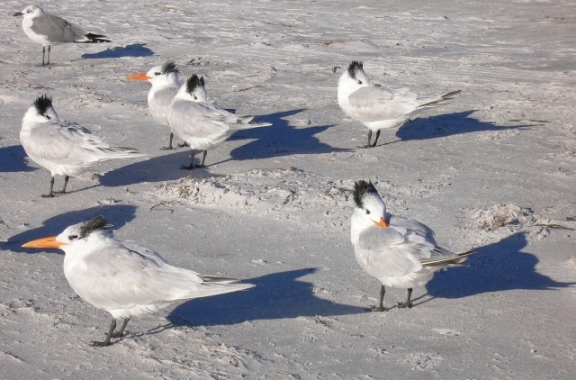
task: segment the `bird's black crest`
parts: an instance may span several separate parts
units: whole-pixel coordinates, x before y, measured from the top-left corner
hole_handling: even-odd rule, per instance
[[[200,86],[204,86],[204,81],[203,77],[199,77],[195,74],[188,79],[187,84],[187,91],[188,93],[192,93],[196,88]]]
[[[367,194],[372,193],[378,194],[377,190],[371,182],[371,181],[367,182],[362,180],[355,182],[354,189],[354,200],[357,206],[361,208],[364,206],[362,201],[363,197]]]
[[[177,73],[180,71],[176,68],[176,64],[172,61],[167,61],[162,67],[161,72],[162,70],[162,74],[172,73],[171,72]]]
[[[47,96],[48,95],[42,95],[35,100],[33,104],[40,115],[44,115],[47,112],[48,108],[52,107],[52,98]]]
[[[84,238],[94,231],[107,229],[112,226],[108,223],[107,219],[102,216],[96,216],[91,219],[85,223],[81,225],[80,230],[80,234],[79,238]]]
[[[348,69],[348,74],[349,74],[351,78],[356,79],[356,73],[358,69],[363,70],[363,62],[356,61],[352,61],[349,66]]]

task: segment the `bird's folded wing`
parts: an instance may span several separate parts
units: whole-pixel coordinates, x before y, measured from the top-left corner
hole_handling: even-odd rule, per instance
[[[364,121],[376,121],[386,119],[394,119],[410,113],[414,111],[418,104],[414,98],[412,93],[397,93],[392,90],[382,87],[373,86],[369,87],[362,87],[349,96],[350,105],[355,108],[359,118]]]
[[[423,239],[408,239],[402,231],[392,228],[383,228],[374,226],[361,233],[359,239],[359,247],[363,253],[360,259],[357,254],[357,259],[364,261],[360,264],[374,277],[392,277],[405,275],[419,271],[422,267],[417,256],[430,249],[430,245]]]
[[[47,14],[34,18],[33,23],[31,28],[35,33],[48,36],[49,41],[59,42],[63,43],[68,42],[80,42],[86,39],[85,35],[88,33],[78,26],[73,24],[58,16]]]

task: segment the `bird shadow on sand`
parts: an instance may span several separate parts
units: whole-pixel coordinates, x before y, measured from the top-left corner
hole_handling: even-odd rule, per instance
[[[191,176],[197,178],[205,178],[218,176],[208,171],[208,166],[204,167],[196,167],[192,170],[181,169],[181,165],[189,165],[191,152],[190,148],[181,148],[173,153],[144,160],[107,172],[99,178],[100,185],[107,187],[125,186],[145,182],[158,182],[178,180],[183,177]],[[197,154],[196,162],[198,162],[198,155]]]
[[[512,129],[527,129],[538,124],[529,125],[499,126],[490,122],[483,122],[469,116],[477,110],[467,111],[415,119],[406,123],[399,128],[396,133],[396,137],[403,141],[414,140],[422,140],[440,138],[460,134],[487,131],[504,131]]]
[[[427,286],[428,296],[455,299],[479,294],[521,289],[530,290],[555,290],[561,288],[574,286],[576,283],[568,283],[558,282],[536,271],[536,266],[539,260],[535,255],[521,251],[527,244],[525,233],[519,232],[492,244],[474,249],[476,253],[470,256],[463,266],[451,268],[445,271],[437,273]]]
[[[239,131],[234,134],[230,139],[232,140],[251,139],[255,140],[240,147],[233,149],[230,154],[233,160],[245,160],[287,156],[298,154],[313,154],[349,151],[345,149],[335,148],[327,144],[320,142],[316,135],[334,126],[335,125],[314,126],[298,128],[289,125],[289,122],[283,118],[297,114],[306,110],[304,109],[294,109],[296,110],[287,111],[271,114],[258,116],[256,120],[263,122],[270,122],[272,126]]]
[[[67,227],[74,224],[86,221],[95,216],[101,215],[108,219],[109,223],[114,226],[114,229],[118,229],[126,224],[135,218],[136,206],[128,205],[103,205],[82,210],[73,211],[54,216],[45,220],[42,227],[37,228],[24,231],[9,238],[7,242],[0,243],[0,249],[7,250],[14,252],[31,254],[40,252],[40,250],[23,248],[20,246],[29,241],[44,237],[58,235]],[[44,251],[63,254],[62,250],[52,249],[42,249]]]
[[[239,324],[246,321],[276,319],[293,318],[304,316],[312,317],[319,316],[330,316],[366,313],[364,308],[332,302],[315,296],[312,283],[298,279],[303,276],[313,273],[317,270],[312,267],[290,271],[275,273],[256,278],[248,279],[244,282],[255,284],[255,287],[247,290],[218,296],[192,300],[180,305],[171,312],[167,318],[175,325],[202,326]]]
[[[0,148],[0,172],[27,172],[36,170],[36,168],[29,166],[26,158],[27,156],[22,146],[20,145],[14,145]]]
[[[116,58],[129,57],[149,57],[155,54],[152,50],[146,47],[144,43],[138,44],[133,44],[122,47],[117,47],[109,48],[103,51],[96,53],[91,53],[83,54],[80,58],[87,59]]]

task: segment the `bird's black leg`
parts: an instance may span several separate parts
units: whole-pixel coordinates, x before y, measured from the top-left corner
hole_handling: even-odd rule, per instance
[[[54,185],[54,180],[55,182],[54,176],[51,176],[50,185],[50,190],[48,194],[42,195],[42,197],[54,197],[53,187]]]
[[[116,327],[116,321],[113,317],[110,327],[109,331],[105,340],[101,342],[97,341],[93,341],[92,340],[91,345],[97,347],[102,347],[111,345],[110,341],[113,335],[114,331]]]
[[[61,193],[64,194],[66,193],[66,188],[69,180],[69,176],[67,175],[65,175],[64,185],[62,190]]]
[[[411,308],[412,306],[411,300],[411,296],[413,289],[408,287],[407,300],[405,303],[399,302],[398,304],[398,308]]]
[[[191,162],[189,166],[181,165],[181,169],[192,170],[194,167],[194,158],[196,153],[194,149],[192,149],[191,158]]]
[[[172,150],[174,149],[172,143],[173,143],[173,139],[174,135],[171,131],[169,141],[169,145],[166,147],[162,147],[159,149],[164,150]]]
[[[366,146],[363,147],[367,148],[371,147],[371,142],[372,134],[372,130],[368,130],[368,141]]]
[[[42,66],[46,65],[45,64],[45,46],[43,46],[43,48],[42,55],[43,53],[42,62]]]
[[[205,159],[207,154],[207,150],[204,150],[203,153],[202,160],[200,166],[204,166]]]
[[[374,147],[376,146],[381,131],[379,130],[377,130],[374,142],[371,146],[369,142],[369,146]]]
[[[48,57],[46,65],[49,65],[50,63],[50,59],[51,45],[49,45],[48,48],[48,53],[47,55]]]
[[[383,302],[385,294],[385,289],[384,285],[381,285],[379,302],[379,306],[377,307],[372,306],[371,311],[377,311],[381,312],[386,310],[385,309],[383,305]]]
[[[130,318],[124,318],[123,321],[123,323],[121,327],[118,331],[113,333],[112,336],[113,337],[117,338],[125,336],[124,335],[124,331],[126,326],[130,320]]]

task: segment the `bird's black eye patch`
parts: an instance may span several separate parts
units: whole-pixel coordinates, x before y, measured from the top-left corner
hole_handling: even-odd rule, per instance
[[[67,237],[69,238],[68,239],[72,241],[73,240],[79,239],[77,238],[80,236],[76,235],[71,235]]]

